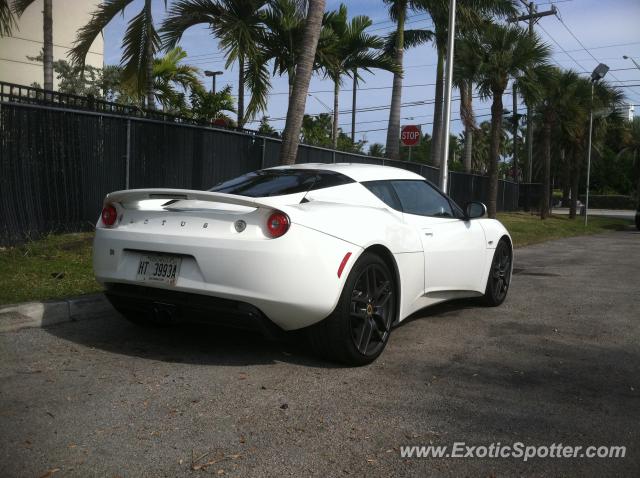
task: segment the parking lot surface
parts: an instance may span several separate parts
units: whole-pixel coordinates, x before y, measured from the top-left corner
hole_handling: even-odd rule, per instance
[[[3,476],[523,476],[638,476],[640,459],[640,233],[629,231],[560,240],[517,250],[511,293],[502,307],[489,309],[467,300],[425,310],[394,330],[385,353],[371,367],[345,368],[314,359],[300,343],[266,342],[262,337],[198,326],[146,330],[130,324],[116,314],[42,329],[25,329],[0,335],[0,467]],[[628,449],[624,459],[561,459],[435,458],[402,459],[399,452],[401,445],[452,445],[456,442],[479,445],[523,443],[529,445],[623,445]]]

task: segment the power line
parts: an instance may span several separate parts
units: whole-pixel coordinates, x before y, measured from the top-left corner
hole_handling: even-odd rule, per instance
[[[356,133],[365,133],[370,132],[385,131],[388,129],[386,128],[376,128],[378,129],[374,129],[366,130],[356,131]],[[421,123],[420,126],[426,126],[431,125],[434,123],[432,122],[427,122],[425,123]],[[491,116],[491,113],[488,114],[478,115],[475,117],[486,117]],[[461,118],[456,118],[451,120],[452,122],[455,121],[462,121]]]
[[[409,108],[435,104],[435,99],[430,99],[428,100],[420,100],[404,103],[400,106],[403,108]],[[356,112],[362,113],[382,111],[390,109],[390,105],[378,105],[374,106],[360,108],[356,108]],[[348,114],[352,113],[352,109],[340,110],[338,114]],[[286,117],[281,117],[277,118],[269,118],[270,121],[282,121],[286,120]],[[308,116],[318,117],[321,114],[328,114],[326,113],[309,113]],[[507,97],[511,96],[512,92],[505,91],[502,97]],[[458,97],[452,97],[452,101],[459,101],[461,97],[457,96]],[[471,96],[474,98],[481,98],[481,94],[476,94]],[[248,123],[256,123],[261,120],[253,120]]]
[[[538,25],[541,30],[555,43],[558,47],[564,53],[582,70],[586,71],[587,69],[581,64],[567,51],[560,44],[553,36],[546,31],[542,25]]]
[[[584,45],[580,40],[566,24],[558,13],[556,13],[556,17],[558,20],[582,48],[586,53],[590,55],[593,60],[598,64],[601,63]],[[617,71],[624,71],[628,69],[615,69],[613,70],[609,70],[610,72]],[[615,80],[620,81],[612,72],[611,75]],[[631,69],[633,68],[629,68],[629,70]]]
[[[433,114],[429,115],[419,115],[409,116],[401,118],[403,120],[407,120],[411,121],[417,118],[433,118]],[[359,121],[358,124],[368,124],[377,123],[388,122],[388,119],[383,119],[381,120]],[[474,117],[479,115],[475,115],[475,112],[488,111],[492,108],[487,108],[474,109]],[[339,126],[349,126],[352,124],[350,123],[339,123]]]

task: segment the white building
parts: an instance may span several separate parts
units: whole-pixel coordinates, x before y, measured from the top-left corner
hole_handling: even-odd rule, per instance
[[[616,112],[622,116],[622,118],[631,122],[634,120],[635,106],[632,104],[627,104],[625,103],[616,108]]]
[[[26,57],[36,57],[41,53],[43,46],[43,22],[42,18],[43,0],[36,0],[17,21],[17,27],[14,28],[11,36],[0,38],[0,81],[29,86],[35,82],[42,86],[44,82],[43,68],[42,63],[31,61]],[[73,44],[78,30],[91,19],[91,14],[100,2],[96,0],[91,1],[79,0],[53,0],[53,51],[54,61],[61,59],[67,60],[67,53]],[[92,46],[86,60],[87,65],[102,68],[103,64],[104,44],[102,36],[98,36]],[[54,88],[57,88],[58,82],[54,72]]]

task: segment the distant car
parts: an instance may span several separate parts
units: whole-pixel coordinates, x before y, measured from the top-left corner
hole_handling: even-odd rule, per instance
[[[639,231],[640,229],[640,205],[639,203],[637,210],[636,209],[635,220],[636,227]]]
[[[207,191],[168,189],[121,190],[107,195],[96,232],[93,257],[95,274],[113,305],[126,317],[135,322],[172,321],[201,319],[213,322],[226,318],[229,325],[289,331],[306,328],[315,349],[329,358],[351,364],[365,364],[375,360],[384,349],[393,326],[421,308],[447,300],[466,297],[482,297],[489,306],[497,306],[506,299],[512,272],[512,241],[506,229],[496,220],[485,218],[486,208],[482,203],[472,202],[463,210],[422,176],[402,169],[362,164],[305,164],[256,171],[225,182]]]

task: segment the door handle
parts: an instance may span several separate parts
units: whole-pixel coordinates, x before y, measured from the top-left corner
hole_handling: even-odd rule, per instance
[[[425,236],[432,237],[434,236],[432,235],[434,235],[432,231],[424,231]]]

